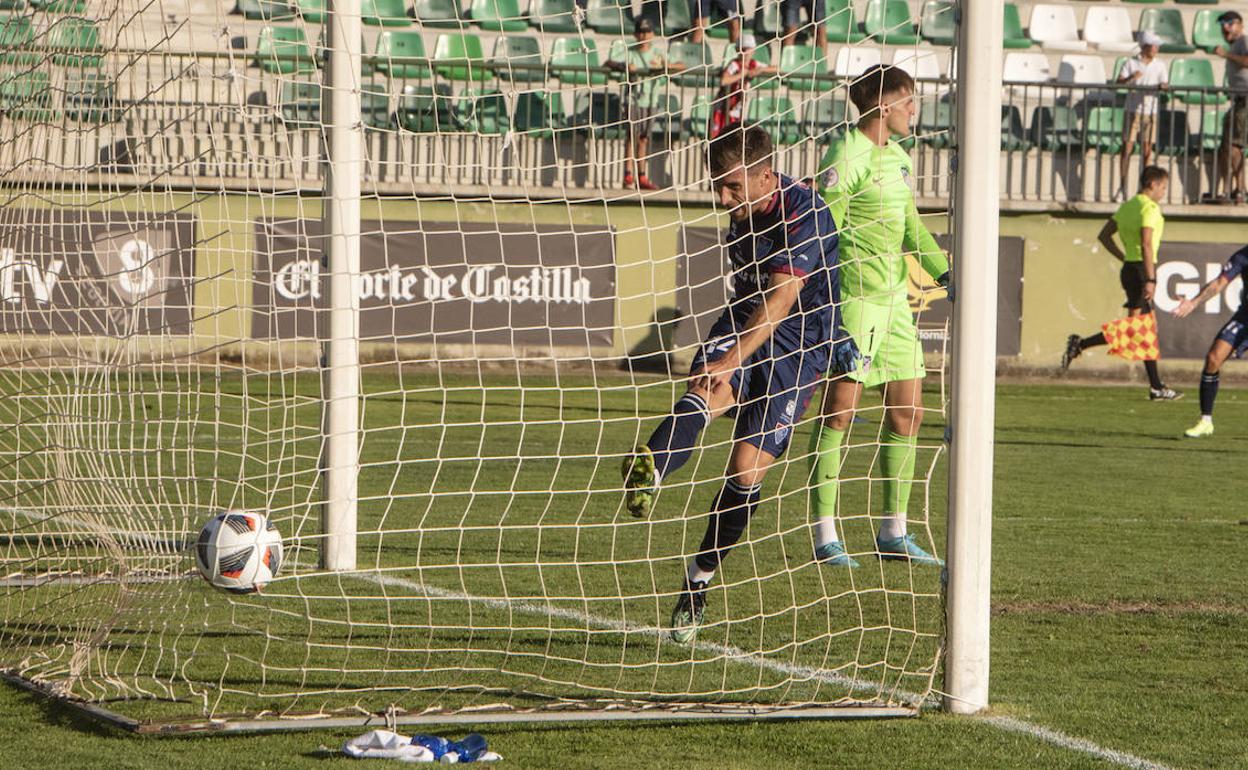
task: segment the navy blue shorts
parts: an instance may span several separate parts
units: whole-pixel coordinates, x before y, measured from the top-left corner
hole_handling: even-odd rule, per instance
[[[694,21],[704,18],[712,19],[712,7],[717,8],[724,19],[731,19],[741,16],[742,12],[741,0],[688,0],[690,15]]]
[[[777,458],[785,452],[792,437],[793,427],[803,416],[826,373],[828,363],[826,353],[798,349],[791,352],[775,352],[771,345],[763,345],[733,375],[730,381],[737,403],[734,440],[744,441]],[[738,343],[737,331],[731,318],[726,314],[717,321],[693,361],[691,375],[707,363],[719,359]]]
[[[804,9],[809,24],[818,25],[824,23],[826,16],[826,7],[825,0],[782,0],[782,7],[783,23],[786,28],[801,26],[801,14]]]
[[[1244,303],[1240,308],[1222,328],[1219,332],[1216,339],[1226,341],[1232,348],[1232,355],[1238,358],[1243,356],[1248,350],[1248,303]]]

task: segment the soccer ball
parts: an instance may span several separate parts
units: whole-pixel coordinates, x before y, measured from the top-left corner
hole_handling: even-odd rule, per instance
[[[259,513],[232,510],[217,514],[204,525],[197,540],[195,552],[197,566],[203,578],[213,586],[232,593],[243,594],[258,592],[277,575],[282,557],[282,540],[275,524]]]

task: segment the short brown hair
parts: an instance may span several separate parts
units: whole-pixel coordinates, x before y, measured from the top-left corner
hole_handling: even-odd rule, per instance
[[[874,65],[868,69],[851,84],[849,89],[850,99],[858,110],[861,117],[866,117],[880,107],[886,95],[897,93],[903,90],[914,91],[914,81],[910,74],[899,67],[888,65]]]
[[[1168,179],[1170,175],[1165,169],[1154,165],[1146,166],[1141,172],[1140,179],[1140,185],[1141,189],[1147,189],[1153,186],[1157,182]]]
[[[712,174],[718,176],[729,172],[737,165],[743,165],[748,169],[760,162],[770,163],[773,151],[773,145],[769,134],[759,126],[744,127],[740,122],[733,122],[724,127],[721,132],[710,144],[708,155],[708,163]]]

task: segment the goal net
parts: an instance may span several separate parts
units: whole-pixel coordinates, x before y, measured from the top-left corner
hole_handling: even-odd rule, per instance
[[[740,96],[740,118],[766,128],[776,145],[775,168],[798,180],[816,178],[827,146],[855,123],[847,86],[872,63],[897,63],[918,77],[910,182],[930,230],[944,233],[951,137],[951,4],[827,2],[827,19],[812,24],[802,3],[745,2],[738,18],[711,2],[704,32],[686,1],[471,0],[330,0],[14,0],[0,14],[0,641],[0,667],[51,692],[145,721],[353,716],[364,712],[423,717],[797,714],[838,707],[914,712],[931,696],[942,644],[941,569],[877,559],[875,533],[885,512],[878,459],[886,423],[880,397],[869,389],[844,442],[837,519],[858,570],[834,569],[814,562],[807,447],[820,399],[796,423],[791,446],[766,476],[758,509],[708,591],[704,621],[691,643],[673,642],[669,620],[723,480],[733,437],[732,415],[713,422],[683,469],[665,480],[651,516],[636,520],[624,509],[620,462],[671,411],[697,349],[731,296],[725,241],[728,219],[712,192],[705,147],[719,108]],[[352,570],[322,568],[326,411],[333,403],[322,354],[332,316],[324,167],[331,88],[360,92],[360,271],[348,278],[359,303],[358,484]],[[925,550],[944,552],[943,352],[949,303],[915,263],[907,280],[929,365],[908,526]],[[216,591],[196,573],[192,547],[203,523],[225,509],[261,511],[278,525],[286,553],[277,579],[256,595]],[[327,82],[329,5],[363,17],[360,81]],[[724,85],[727,62],[744,62],[742,32],[757,41],[742,92]],[[636,48],[635,20],[646,17],[655,31],[650,50]],[[655,70],[654,53],[680,69]]]

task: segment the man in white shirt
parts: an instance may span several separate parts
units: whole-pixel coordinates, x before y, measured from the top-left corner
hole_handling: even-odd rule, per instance
[[[1168,88],[1168,68],[1156,56],[1163,41],[1155,32],[1145,30],[1139,37],[1140,52],[1138,56],[1126,61],[1120,71],[1117,83],[1134,86],[1127,95],[1120,165],[1120,187],[1113,197],[1114,202],[1121,202],[1125,199],[1128,186],[1130,160],[1137,138],[1140,144],[1142,168],[1150,165],[1155,137],[1159,98],[1153,91]]]

